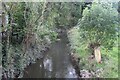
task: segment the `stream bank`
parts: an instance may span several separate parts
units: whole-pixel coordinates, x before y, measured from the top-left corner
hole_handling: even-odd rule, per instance
[[[73,65],[71,61],[71,58],[69,54],[70,54],[70,47],[68,45],[68,41],[67,34],[65,29],[64,29],[60,31],[59,34],[59,39],[51,45],[49,50],[48,51],[43,54],[45,54],[44,58],[42,58],[36,61],[37,62],[25,68],[24,73],[23,79],[24,78],[76,78],[78,77],[75,70]]]

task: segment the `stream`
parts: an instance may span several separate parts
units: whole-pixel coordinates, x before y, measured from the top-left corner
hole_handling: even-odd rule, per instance
[[[70,54],[70,50],[69,46],[66,45],[68,45],[68,41],[67,34],[65,30],[62,31],[64,32],[60,32],[59,35],[59,40],[55,42],[52,44],[51,44],[50,48],[47,52],[43,53],[46,54],[44,58],[42,59],[37,60],[36,63],[32,64],[26,68],[25,68],[23,77],[26,78],[77,78],[77,75],[73,66],[72,65],[69,54]]]

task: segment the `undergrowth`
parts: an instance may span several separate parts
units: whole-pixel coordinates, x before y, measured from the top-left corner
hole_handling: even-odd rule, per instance
[[[112,50],[109,50],[109,51],[105,49],[105,48],[101,46],[102,62],[101,64],[98,64],[94,58],[93,59],[89,58],[92,56],[86,44],[83,44],[80,38],[80,34],[79,29],[78,27],[76,27],[72,28],[69,32],[68,30],[68,36],[70,41],[71,49],[74,50],[77,55],[80,56],[80,61],[79,65],[81,70],[87,70],[94,73],[93,77],[109,78],[118,78],[118,47],[116,46],[114,46]]]

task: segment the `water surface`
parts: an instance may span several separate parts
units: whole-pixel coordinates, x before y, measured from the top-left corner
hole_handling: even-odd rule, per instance
[[[45,59],[41,59],[37,61],[35,61],[37,62],[31,65],[26,68],[24,74],[24,78],[77,78],[75,71],[75,70],[72,65],[70,59],[70,55],[69,57],[70,51],[69,46],[67,46],[68,44],[68,39],[66,33],[66,31],[62,31],[64,32],[60,33],[59,38],[59,40],[53,43],[50,48],[49,51],[45,52],[46,53],[43,53],[47,55],[43,58]]]

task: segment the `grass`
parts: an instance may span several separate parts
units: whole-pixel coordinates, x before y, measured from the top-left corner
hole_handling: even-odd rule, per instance
[[[102,47],[101,46],[102,60],[102,64],[98,64],[95,60],[96,59],[91,59],[93,60],[89,59],[89,58],[91,54],[87,48],[86,45],[81,43],[80,38],[79,28],[74,28],[76,27],[72,28],[69,32],[68,30],[68,35],[70,42],[72,51],[73,50],[75,50],[75,53],[80,56],[81,59],[79,65],[80,63],[80,69],[92,70],[93,71],[97,73],[95,76],[98,76],[102,78],[118,78],[118,47],[116,46],[114,46],[112,50],[108,51],[107,51]]]

